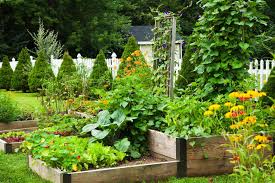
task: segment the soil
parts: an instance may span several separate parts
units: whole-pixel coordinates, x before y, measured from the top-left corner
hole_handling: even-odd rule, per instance
[[[134,165],[146,164],[151,163],[163,162],[167,161],[167,160],[159,158],[158,158],[151,156],[146,156],[142,157],[136,160],[127,160],[119,164],[117,167],[129,166]]]

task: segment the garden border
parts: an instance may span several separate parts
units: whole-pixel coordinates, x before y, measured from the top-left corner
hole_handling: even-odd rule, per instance
[[[36,120],[26,120],[22,121],[15,121],[7,123],[0,122],[0,131],[8,130],[21,129],[29,128],[33,127],[37,127],[38,123],[37,125],[38,121]]]
[[[18,149],[22,143],[23,142],[17,142],[9,143],[1,139],[0,140],[0,151],[3,151],[5,153],[13,153],[17,147]]]

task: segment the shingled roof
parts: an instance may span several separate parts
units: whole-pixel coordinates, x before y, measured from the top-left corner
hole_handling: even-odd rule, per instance
[[[153,33],[152,29],[155,27],[148,25],[150,26],[133,26],[131,27],[129,33],[130,31],[130,34],[134,36],[137,40],[139,42],[152,41],[154,36]],[[177,34],[176,39],[177,41],[182,40],[183,40],[182,37]]]

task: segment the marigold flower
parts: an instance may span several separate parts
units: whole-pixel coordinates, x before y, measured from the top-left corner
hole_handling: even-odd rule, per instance
[[[254,137],[254,141],[255,140],[261,143],[268,143],[269,141],[267,137],[267,136],[258,135]]]
[[[230,125],[230,128],[233,129],[238,129],[242,126],[238,123]]]
[[[260,144],[256,146],[256,149],[259,150],[268,146],[265,144]]]
[[[230,107],[234,105],[230,102],[226,102],[224,105],[227,107]]]
[[[235,164],[239,162],[240,161],[240,157],[238,156],[233,156],[232,160],[230,162],[231,164]]]
[[[233,142],[240,142],[243,138],[243,136],[241,135],[233,135],[229,136],[229,139]]]
[[[133,60],[132,59],[131,57],[127,57],[127,59],[125,59],[129,62]]]
[[[207,110],[209,111],[205,111],[204,114],[204,116],[212,116],[214,114],[213,111]]]
[[[218,104],[214,104],[210,106],[209,107],[210,112],[211,111],[215,111],[220,109],[222,107]]]
[[[250,99],[252,97],[250,95],[246,93],[242,93],[241,95],[240,93],[238,97],[240,101],[245,101]]]
[[[142,62],[138,60],[139,61],[135,61],[134,64],[139,65],[143,64],[142,63]]]

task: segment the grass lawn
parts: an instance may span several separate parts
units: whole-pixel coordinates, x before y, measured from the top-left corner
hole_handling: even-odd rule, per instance
[[[23,109],[29,112],[33,112],[41,110],[42,106],[41,106],[39,98],[37,97],[37,93],[24,93],[16,91],[10,91],[0,90],[0,92],[7,94],[10,98],[16,102],[17,102],[18,106]]]
[[[18,153],[19,154],[6,154],[0,153],[0,182],[3,183],[50,183],[40,178],[30,170],[28,169],[27,164],[27,160],[26,155]],[[172,178],[166,182],[170,183],[207,183],[209,182],[209,178],[186,178],[180,179]],[[238,182],[228,176],[216,176],[218,177],[213,177],[213,183],[233,183]]]

